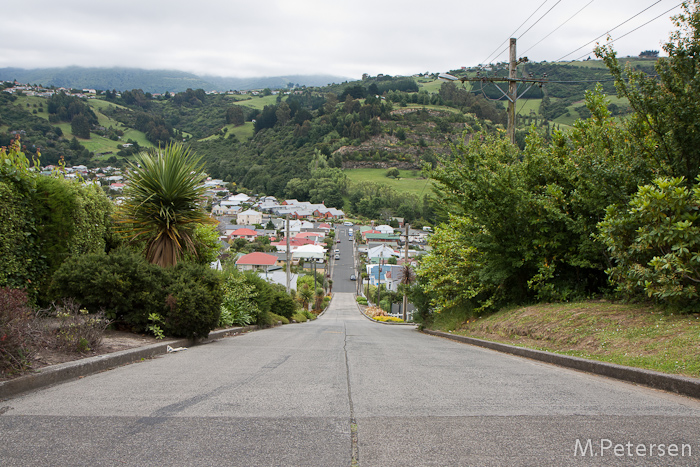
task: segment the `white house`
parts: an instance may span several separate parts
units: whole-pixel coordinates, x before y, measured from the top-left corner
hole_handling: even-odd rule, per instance
[[[374,228],[374,230],[376,230],[383,234],[393,234],[394,232],[394,228],[389,225],[380,225]]]
[[[262,224],[262,213],[251,209],[246,210],[237,214],[236,222],[240,225],[249,225]]]

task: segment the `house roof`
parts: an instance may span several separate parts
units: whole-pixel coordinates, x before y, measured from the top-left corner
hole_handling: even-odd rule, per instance
[[[236,262],[237,265],[256,265],[271,266],[277,263],[277,256],[264,253],[260,252],[254,252],[245,255],[239,258]]]
[[[323,238],[325,235],[321,233],[313,232],[300,232],[295,235],[295,238],[308,238],[310,237]]]
[[[316,245],[305,245],[298,248],[293,254],[293,258],[325,258],[325,250],[322,246]]]
[[[239,216],[244,215],[258,215],[262,216],[262,213],[259,212],[252,209],[248,209],[248,210],[242,212],[238,214]]]
[[[289,242],[290,246],[300,246],[310,244],[314,244],[314,241],[310,239],[306,238],[293,238],[295,239],[290,238]],[[284,246],[286,245],[286,238],[283,238],[279,241],[275,242],[271,242],[271,245],[275,245],[275,246],[279,245]]]
[[[231,236],[257,236],[257,232],[251,229],[245,228],[239,228],[231,233]]]

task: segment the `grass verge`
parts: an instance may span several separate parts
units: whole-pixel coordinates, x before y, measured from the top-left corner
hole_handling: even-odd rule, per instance
[[[542,304],[520,308],[503,310],[491,315],[457,323],[459,316],[437,317],[433,329],[452,331],[456,334],[567,355],[691,377],[700,377],[700,314],[680,315],[665,312],[657,308],[647,306],[611,303],[606,301],[588,301],[583,302],[560,304]]]

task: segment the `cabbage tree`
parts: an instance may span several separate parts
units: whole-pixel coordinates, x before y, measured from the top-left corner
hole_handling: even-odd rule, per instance
[[[119,208],[117,221],[122,227],[121,232],[132,243],[144,241],[146,258],[150,262],[164,267],[176,265],[184,251],[196,254],[195,243],[193,239],[194,228],[199,224],[211,222],[210,218],[203,208],[205,174],[200,159],[180,144],[171,144],[167,146],[140,153],[130,165],[125,192],[125,200]]]

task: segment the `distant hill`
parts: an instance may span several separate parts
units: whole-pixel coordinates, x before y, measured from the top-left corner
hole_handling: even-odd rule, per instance
[[[0,80],[5,81],[17,80],[17,82],[80,89],[86,88],[102,90],[122,90],[141,89],[145,92],[157,93],[172,92],[182,92],[189,88],[210,91],[245,90],[271,88],[285,88],[290,84],[310,87],[321,86],[348,81],[348,78],[333,76],[311,75],[297,75],[274,77],[240,78],[228,77],[198,76],[194,74],[175,70],[149,70],[133,68],[99,68],[66,67],[62,68],[27,69],[15,68],[0,68]]]

